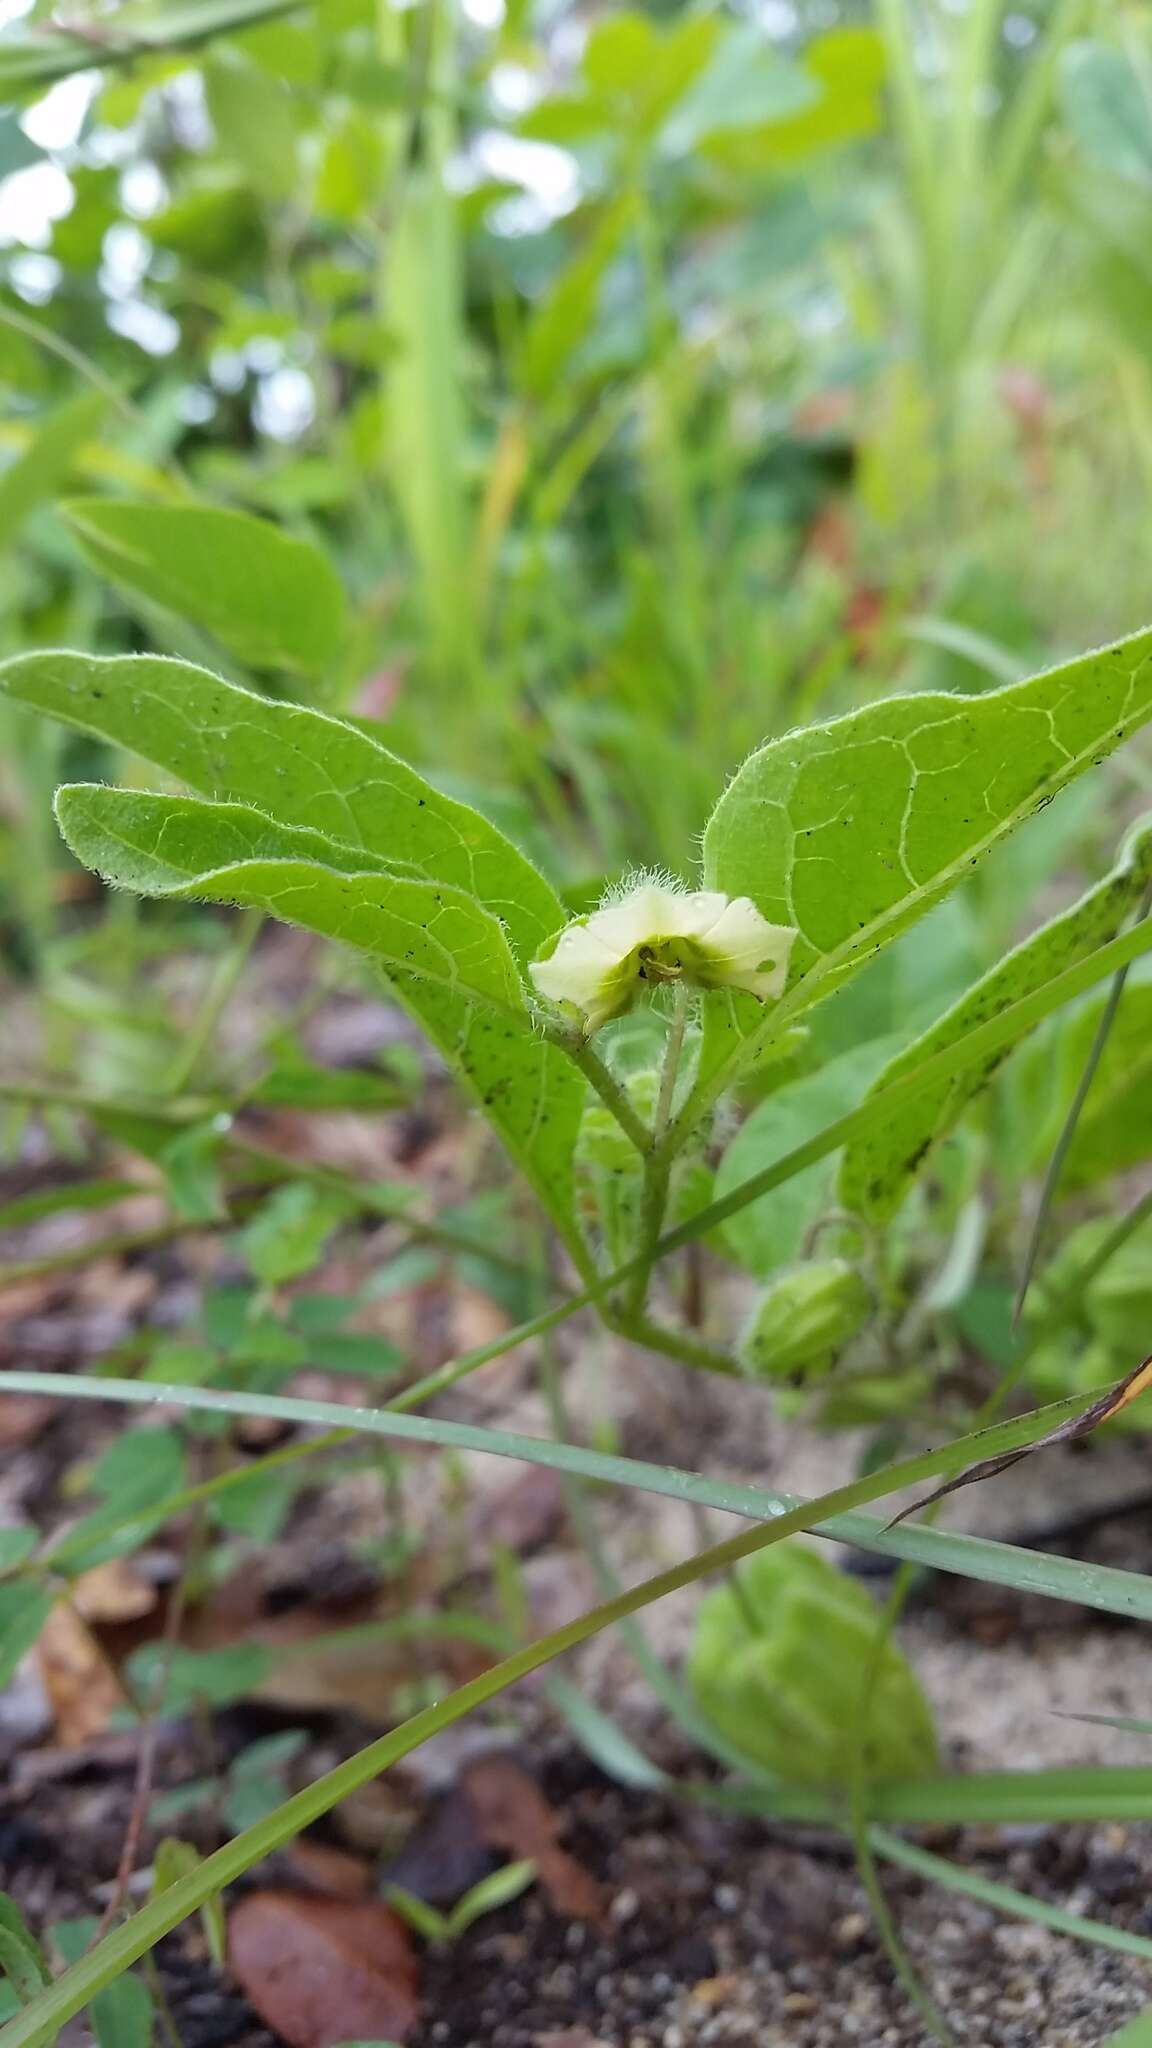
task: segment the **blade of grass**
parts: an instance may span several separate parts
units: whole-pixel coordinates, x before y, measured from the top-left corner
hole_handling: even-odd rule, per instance
[[[646,1491],[757,1520],[786,1520],[812,1505],[769,1490],[574,1446],[436,1418],[254,1394],[58,1374],[5,1373],[4,1389],[141,1405],[170,1404],[237,1414],[262,1414],[304,1424],[338,1425],[346,1437],[359,1432],[515,1458],[604,1483]],[[1134,1618],[1152,1619],[1152,1577],[1032,1551],[976,1537],[907,1524],[893,1528],[851,1509],[948,1466],[963,1467],[971,1461],[974,1446],[1006,1450],[1033,1440],[1079,1404],[1073,1397],[869,1474],[840,1490],[816,1532],[833,1540],[926,1564],[934,1568]],[[119,1527],[150,1526],[221,1488],[211,1481],[99,1529],[102,1538]],[[46,1559],[53,1567],[66,1561],[67,1538]],[[93,1541],[91,1523],[83,1546]]]
[[[1029,1920],[1072,1938],[1152,1960],[1152,1939],[1064,1910],[958,1865],[902,1840],[882,1828],[874,1827],[869,1831],[873,1845],[879,1855],[935,1883],[973,1898],[998,1911]]]

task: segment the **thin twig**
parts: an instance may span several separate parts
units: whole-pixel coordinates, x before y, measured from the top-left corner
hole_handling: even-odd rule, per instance
[[[161,1708],[166,1692],[173,1655],[177,1646],[185,1614],[192,1566],[197,1555],[200,1520],[198,1512],[191,1531],[183,1565],[173,1592],[161,1639],[162,1656],[151,1693],[142,1703],[142,1719],[132,1800],[110,1898],[89,1947],[97,1945],[107,1934],[117,1918],[126,1897],[135,1865],[151,1798]]]

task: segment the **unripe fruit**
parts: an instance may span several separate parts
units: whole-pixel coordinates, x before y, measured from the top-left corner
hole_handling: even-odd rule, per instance
[[[762,1766],[791,1782],[835,1786],[846,1783],[857,1737],[864,1686],[881,1620],[868,1594],[821,1555],[800,1543],[782,1542],[753,1555],[739,1567],[739,1593],[728,1583],[707,1596],[700,1607],[688,1671],[697,1703],[729,1741]],[[867,1776],[878,1779],[928,1774],[937,1764],[937,1746],[931,1708],[908,1662],[894,1641],[882,1649],[872,1697],[864,1759]]]
[[[830,1371],[841,1351],[866,1324],[872,1312],[872,1297],[859,1271],[843,1258],[830,1258],[798,1266],[780,1275],[767,1287],[741,1340],[740,1355],[745,1368],[754,1376],[796,1383],[818,1378]]]

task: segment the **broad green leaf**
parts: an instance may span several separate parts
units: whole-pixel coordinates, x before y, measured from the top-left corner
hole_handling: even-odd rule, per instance
[[[999,842],[1087,768],[1098,764],[1152,715],[1152,631],[1146,631],[1028,680],[972,699],[929,693],[885,700],[827,724],[802,729],[769,744],[748,759],[716,806],[704,835],[706,885],[753,898],[770,920],[797,928],[790,991],[776,1011],[781,1023],[830,993],[941,899]],[[774,1031],[777,1019],[769,1015],[757,1028],[762,1036]]]
[[[528,1026],[525,990],[500,923],[469,894],[443,884],[387,871],[363,873],[363,854],[315,833],[279,826],[261,813],[239,805],[216,805],[195,798],[157,797],[92,785],[71,785],[57,792],[56,813],[65,840],[77,857],[115,885],[150,896],[183,897],[252,906],[367,953],[385,969],[428,981]]]
[[[79,448],[96,433],[108,403],[101,393],[83,392],[60,405],[35,426],[28,445],[0,476],[0,547],[9,545],[36,506],[52,498],[70,471]]]
[[[875,1087],[885,1087],[1020,998],[1027,996],[1116,935],[1152,878],[1152,828],[1150,824],[1129,837],[1115,870],[1065,912],[1048,922],[1010,953],[948,1009],[931,1028],[909,1044],[877,1078]],[[847,1150],[841,1168],[840,1193],[843,1204],[879,1223],[894,1214],[926,1154],[953,1128],[968,1103],[1015,1048],[1005,1044],[980,1067],[971,1067],[921,1093]],[[1081,1031],[1075,1031],[1076,1049],[1072,1064],[1078,1074],[1087,1050]],[[1139,1030],[1127,1052],[1129,1061],[1142,1050]],[[1124,1060],[1113,1061],[1114,1079],[1124,1071]],[[1122,1123],[1132,1137],[1132,1120],[1121,1112]],[[1083,1127],[1077,1139],[1078,1148],[1086,1143]],[[1152,1053],[1147,1061],[1152,1079]]]
[[[804,52],[804,74],[815,89],[812,103],[791,111],[783,105],[755,126],[733,123],[715,126],[700,144],[731,175],[751,177],[766,171],[773,173],[822,151],[874,133],[880,125],[885,67],[882,43],[874,27],[849,22],[810,40]]]
[[[522,854],[479,812],[442,794],[366,732],[309,708],[264,699],[188,664],[159,657],[94,657],[61,652],[21,656],[0,668],[0,683],[13,697],[82,730],[111,739],[156,764],[205,795],[256,805],[284,824],[308,828],[380,856],[393,869],[408,869],[473,893],[503,924],[522,970],[567,917],[557,896]],[[446,1057],[463,1075],[583,1269],[588,1263],[575,1227],[572,1158],[584,1100],[584,1083],[557,1049],[479,1018],[465,998],[396,973],[392,984]]]
[[[242,662],[320,675],[336,658],[343,630],[344,600],[340,583],[326,557],[310,543],[288,536],[269,523],[246,513],[205,506],[91,498],[69,500],[61,508],[84,555],[102,575],[208,630]]]
[[[1148,189],[1152,188],[1152,103],[1144,76],[1126,52],[1099,42],[1084,40],[1071,44],[1062,54],[1059,77],[1066,120],[1088,158],[1098,167]]]
[[[801,67],[782,56],[765,29],[751,22],[734,22],[726,31],[702,74],[679,102],[665,126],[661,139],[663,146],[678,154],[691,151],[716,133],[755,126],[806,110],[821,98],[817,84]]]
[[[715,1196],[722,1197],[821,1128],[854,1108],[891,1055],[894,1040],[889,1037],[860,1046],[774,1093],[750,1116],[724,1154],[716,1175]],[[740,1211],[723,1226],[724,1239],[736,1259],[762,1277],[799,1256],[807,1233],[833,1201],[835,1171],[833,1159],[827,1157]]]
[[[567,918],[563,906],[549,885],[498,829],[470,806],[445,796],[363,729],[311,708],[268,699],[185,662],[154,656],[98,657],[61,651],[23,655],[0,665],[0,684],[11,697],[81,730],[106,738],[162,768],[204,796],[254,806],[282,825],[301,827],[377,856],[389,868],[440,880],[472,894],[504,922],[522,967]]]
[[[206,101],[218,141],[227,154],[245,173],[258,193],[274,202],[291,196],[297,183],[297,121],[293,95],[284,83],[259,65],[238,57],[233,51],[215,55],[205,70]]]

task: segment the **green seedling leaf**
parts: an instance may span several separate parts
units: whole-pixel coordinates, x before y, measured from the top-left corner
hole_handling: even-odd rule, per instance
[[[1118,1731],[1152,1736],[1152,1720],[1135,1717],[1110,1715],[1086,1712],[1082,1713],[1074,1713],[1064,1712],[1061,1718],[1092,1724],[1105,1726]]]
[[[364,731],[310,709],[264,699],[188,664],[157,657],[103,658],[52,652],[19,658],[0,668],[0,684],[12,697],[64,722],[122,745],[209,797],[254,805],[282,824],[317,831],[376,856],[390,869],[440,881],[475,896],[501,922],[522,971],[567,917],[551,887],[496,827],[470,807],[446,797]],[[391,977],[396,992],[472,1090],[584,1272],[589,1265],[574,1219],[573,1153],[584,1100],[584,1083],[561,1052],[531,1036],[481,1018],[469,998],[397,971]]]
[[[228,1825],[238,1830],[253,1825],[275,1810],[285,1796],[284,1771],[306,1745],[307,1737],[302,1730],[289,1730],[253,1743],[237,1758],[230,1771],[223,1806]]]
[[[177,1214],[191,1223],[218,1221],[228,1214],[220,1166],[221,1147],[227,1128],[228,1118],[211,1118],[182,1131],[160,1150],[156,1159],[165,1174],[172,1205]]]
[[[421,1080],[421,1060],[413,1048],[405,1046],[390,1049],[378,1067],[329,1069],[314,1062],[298,1047],[286,1043],[251,1094],[251,1101],[262,1105],[312,1110],[355,1108],[384,1109],[410,1103],[419,1092]]]
[[[520,1897],[536,1879],[537,1867],[533,1859],[522,1859],[505,1865],[477,1883],[454,1906],[448,1918],[447,1939],[451,1941],[459,1938],[475,1921]]]
[[[61,508],[84,556],[100,573],[121,586],[210,631],[237,659],[255,665],[321,676],[337,657],[344,624],[344,594],[333,569],[320,550],[249,514],[209,507],[92,498],[71,500]]]
[[[20,1909],[6,1893],[0,1893],[0,1967],[21,2003],[27,2002],[51,1981],[51,1972],[46,1958],[28,1927]]]
[[[186,1453],[181,1437],[175,1429],[145,1427],[122,1434],[99,1460],[91,1472],[89,1482],[92,1489],[124,1511],[147,1509],[185,1483]]]
[[[371,857],[365,875],[363,853],[314,833],[277,825],[261,813],[236,804],[212,804],[190,798],[155,797],[93,785],[66,785],[57,792],[56,813],[62,834],[75,855],[111,883],[151,896],[180,897],[250,905],[368,953],[381,967],[428,981],[528,1026],[525,990],[499,921],[462,890],[389,872]]]
[[[1016,1001],[1028,995],[1117,935],[1152,878],[1152,826],[1143,826],[1129,838],[1115,870],[1064,913],[1045,924],[970,988],[931,1028],[913,1041],[876,1077],[873,1088],[881,1090]],[[1016,1042],[1001,1047],[982,1064],[936,1082],[846,1150],[841,1170],[840,1195],[845,1206],[882,1223],[896,1211],[924,1157],[953,1129],[967,1104],[1014,1049]],[[1074,1070],[1080,1072],[1086,1048],[1080,1047]],[[1131,1046],[1122,1071],[1130,1072]],[[1082,1129],[1077,1142],[1083,1146],[1087,1135]]]
[[[1100,762],[1152,717],[1152,632],[1146,631],[1028,680],[972,699],[930,693],[884,700],[830,723],[799,730],[767,745],[745,762],[712,814],[704,838],[705,884],[734,896],[749,895],[769,920],[796,928],[789,991],[772,1015],[758,1020],[752,999],[741,998],[743,1028],[764,1039],[840,985],[950,892],[991,849],[1086,769]]]
[[[342,1197],[298,1181],[279,1189],[263,1203],[242,1234],[242,1248],[254,1275],[266,1287],[275,1287],[311,1271],[319,1262],[325,1245],[335,1228],[347,1217],[349,1205]]]
[[[449,1920],[439,1910],[403,1886],[393,1884],[386,1887],[384,1895],[386,1903],[423,1939],[433,1946],[445,1943],[449,1935]]]
[[[198,1869],[202,1859],[198,1851],[190,1844],[176,1837],[165,1837],[157,1845],[152,1860],[153,1880],[150,1897],[154,1899],[174,1884],[189,1876]],[[211,1897],[200,1910],[200,1920],[209,1954],[219,1969],[225,1967],[227,1951],[226,1931],[223,1907],[219,1897]],[[200,1801],[205,1796],[201,1790]]]
[[[1149,2008],[1107,2039],[1104,2048],[1152,2048],[1152,2008]]]
[[[254,1643],[237,1643],[206,1652],[158,1643],[143,1645],[129,1660],[132,1675],[142,1697],[153,1701],[158,1679],[164,1678],[164,1691],[153,1711],[163,1716],[177,1715],[197,1705],[226,1706],[254,1691],[267,1675],[273,1658],[267,1647]]]
[[[77,1210],[92,1210],[114,1205],[141,1192],[139,1182],[110,1178],[69,1184],[20,1197],[0,1207],[0,1229],[14,1229],[59,1213]]]
[[[36,1584],[22,1581],[0,1584],[0,1689],[9,1683],[25,1655],[33,1647],[55,1604],[55,1594]]]
[[[35,1528],[22,1526],[0,1526],[0,1573],[8,1572],[22,1563],[35,1549],[38,1538]]]

